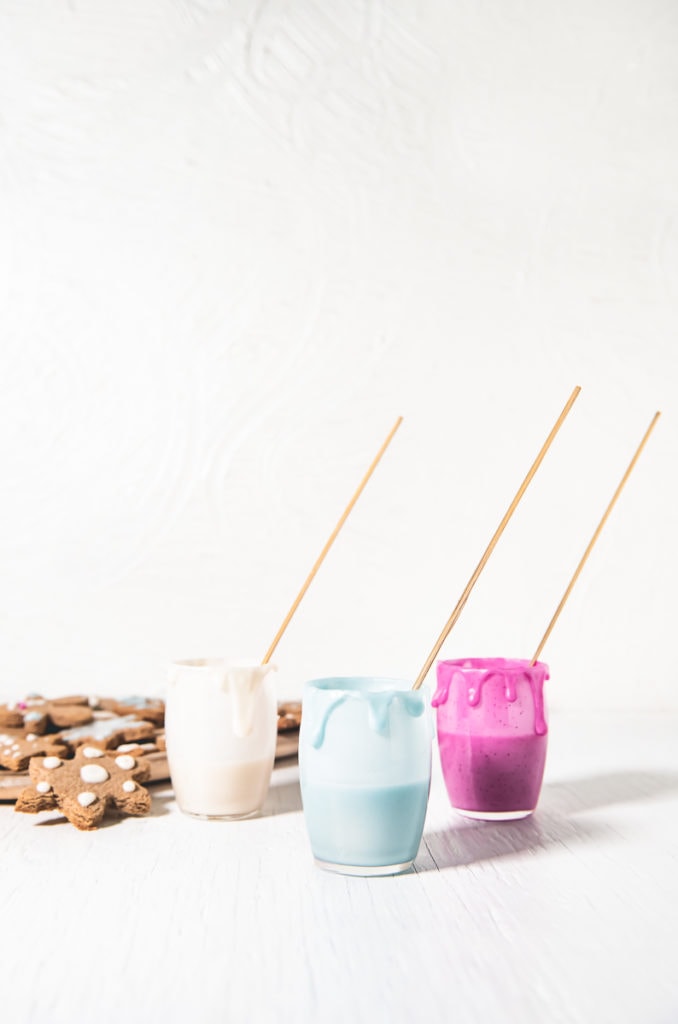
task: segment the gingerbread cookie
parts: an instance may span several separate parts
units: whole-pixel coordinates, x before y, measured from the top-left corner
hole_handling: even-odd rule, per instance
[[[9,726],[8,716],[12,716],[15,728],[23,724],[25,732],[42,735],[46,732],[51,732],[88,723],[93,717],[87,697],[75,696],[53,699],[46,699],[36,693],[13,705],[0,706],[0,725],[4,724]]]
[[[284,702],[278,704],[278,717],[277,726],[278,732],[286,732],[300,729],[301,719],[301,702]]]
[[[76,747],[84,744],[88,744],[105,749],[113,748],[122,743],[148,741],[153,741],[155,730],[151,722],[140,720],[133,715],[123,716],[112,716],[104,712],[101,718],[95,714],[94,721],[90,724],[62,731],[61,736],[66,742]]]
[[[118,754],[129,753],[136,757],[142,757],[152,753],[158,753],[160,749],[156,741],[148,741],[146,742],[135,742],[123,743],[116,747],[109,750],[109,753],[116,755]]]
[[[22,728],[24,719],[22,711],[17,703],[0,704],[0,729]]]
[[[107,698],[101,700],[101,707],[122,716],[133,715],[140,719],[151,722],[159,727],[164,725],[165,711],[165,703],[162,699],[137,696],[131,696],[122,698]]]
[[[58,808],[73,825],[82,830],[97,829],[109,805],[126,815],[140,816],[149,812],[151,804],[150,792],[138,784],[150,777],[150,766],[129,754],[107,754],[98,747],[81,746],[72,760],[64,760],[54,756],[32,758],[28,769],[33,784],[22,791],[15,806],[17,812],[31,813]]]
[[[26,735],[23,728],[16,729],[4,729],[0,731],[0,767],[12,771],[24,771],[28,766],[31,758],[41,755],[52,755],[60,757],[68,756],[70,752],[69,746],[58,735],[37,737],[34,733]]]

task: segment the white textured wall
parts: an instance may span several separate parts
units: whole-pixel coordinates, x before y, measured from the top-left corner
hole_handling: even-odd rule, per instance
[[[678,208],[678,9],[672,0],[496,0],[482,3],[276,0],[0,0],[0,471],[0,691],[162,692],[168,657],[228,651],[262,655],[303,577],[396,414],[407,420],[279,649],[288,693],[310,675],[342,670],[415,674],[574,383],[584,392],[444,649],[447,654],[530,654],[655,407],[666,413],[545,653],[553,669],[552,698],[559,705],[678,706],[673,635],[676,607]]]

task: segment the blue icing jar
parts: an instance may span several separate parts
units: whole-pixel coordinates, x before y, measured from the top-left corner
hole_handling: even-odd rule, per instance
[[[431,777],[432,726],[426,691],[412,691],[409,681],[370,677],[333,677],[309,681],[304,690],[299,756],[301,791],[307,829],[316,863],[323,868],[348,874],[373,875],[401,873],[410,867],[418,851],[425,820]]]

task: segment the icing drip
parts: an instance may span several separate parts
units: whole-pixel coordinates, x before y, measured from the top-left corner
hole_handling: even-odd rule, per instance
[[[469,705],[473,707],[480,705],[484,685],[492,678],[504,679],[504,692],[507,702],[514,703],[517,699],[517,685],[520,680],[525,680],[531,689],[534,711],[534,730],[536,735],[544,735],[547,731],[544,709],[543,684],[550,676],[540,664],[531,667],[528,663],[509,665],[477,672],[475,684],[468,685],[466,677],[458,665],[438,663],[449,670],[445,678],[439,681],[431,702],[433,707],[438,707],[446,703],[453,683],[458,680],[462,687],[467,686],[467,697]],[[466,661],[463,666],[466,670],[474,668],[472,661]]]
[[[321,747],[324,742],[328,721],[333,711],[344,703],[348,698],[348,693],[344,693],[339,696],[329,704],[322,715],[315,734],[312,739],[312,746],[317,749]]]
[[[232,702],[232,722],[233,734],[238,738],[243,738],[251,735],[254,727],[254,721],[257,708],[257,697],[260,686],[268,673],[273,670],[273,665],[263,666],[232,666],[226,670],[220,684],[223,691],[229,694]]]
[[[359,700],[367,703],[367,715],[369,728],[378,735],[387,736],[389,731],[390,713],[392,703],[396,700],[410,717],[420,717],[424,712],[424,702],[419,694],[408,691],[349,691],[340,694],[326,706],[322,714],[312,742],[313,747],[317,749],[323,745],[329,720],[334,711],[347,700]]]

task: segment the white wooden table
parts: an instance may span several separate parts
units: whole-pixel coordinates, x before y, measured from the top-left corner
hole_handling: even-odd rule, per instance
[[[278,769],[263,817],[239,823],[203,823],[179,813],[168,787],[155,789],[152,818],[122,820],[95,833],[80,833],[54,815],[34,817],[15,814],[11,805],[0,806],[0,915],[3,1024],[102,1024],[109,1021],[192,1022],[465,1022],[673,1024],[678,1021],[678,715],[553,716],[546,780],[538,813],[522,822],[491,825],[465,822],[449,809],[436,762],[429,814],[416,871],[402,877],[366,880],[322,873],[313,866],[304,827],[295,767]]]

